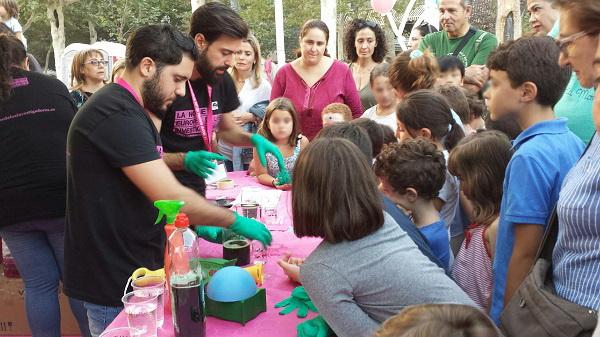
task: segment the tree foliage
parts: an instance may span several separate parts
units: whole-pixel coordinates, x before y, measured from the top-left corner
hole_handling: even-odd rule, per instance
[[[76,42],[90,43],[90,29],[97,33],[98,41],[103,40],[124,43],[129,35],[137,28],[147,24],[164,22],[173,24],[183,31],[187,31],[191,14],[190,0],[83,0],[64,7],[66,45]],[[49,67],[53,69],[52,40],[46,9],[49,0],[19,0],[21,12],[20,22],[24,27],[29,50],[43,65],[49,62]],[[272,0],[237,0],[240,15],[245,19],[261,44],[264,57],[276,51],[274,6]],[[286,59],[290,60],[295,58],[295,51],[298,47],[298,39],[300,28],[307,19],[320,19],[320,0],[283,0]],[[372,11],[369,0],[336,0],[338,13],[338,42],[341,43],[345,24],[353,18],[366,18],[381,24],[392,42],[393,33],[386,18]],[[490,10],[474,20],[483,28],[493,31],[492,27],[487,27],[485,23],[491,22],[494,10]],[[398,22],[409,0],[397,0],[394,9]],[[493,3],[497,0],[475,0],[475,2]],[[225,4],[230,4],[230,0],[222,0]],[[343,50],[342,46],[338,43],[338,49]],[[422,0],[418,0],[417,5],[422,4]]]

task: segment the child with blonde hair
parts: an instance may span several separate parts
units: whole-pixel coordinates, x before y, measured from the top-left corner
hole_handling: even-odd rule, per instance
[[[325,107],[321,113],[322,117],[323,127],[336,123],[341,122],[348,122],[352,120],[352,112],[350,108],[346,104],[340,103],[331,103]]]
[[[416,305],[405,308],[396,315],[385,321],[373,337],[424,337],[428,336],[447,337],[461,337],[465,336],[474,337],[501,337],[500,333],[491,320],[481,311],[471,306],[458,304],[424,304],[420,305]]]

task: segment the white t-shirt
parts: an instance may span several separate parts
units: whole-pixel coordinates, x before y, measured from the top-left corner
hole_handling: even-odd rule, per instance
[[[22,32],[22,27],[16,18],[12,17],[8,20],[3,22],[5,25],[13,31],[13,33]]]
[[[251,107],[258,102],[270,99],[271,89],[271,85],[266,78],[263,78],[261,82],[258,87],[254,88],[253,87],[250,79],[246,79],[244,85],[238,95],[240,101],[240,105],[238,109],[234,110],[234,113],[239,113],[248,112]]]
[[[248,110],[255,104],[261,101],[268,100],[270,99],[271,89],[271,84],[264,77],[258,87],[254,88],[253,87],[250,79],[246,79],[241,91],[237,94],[240,102],[240,106],[232,112],[234,116],[250,111]],[[219,153],[231,160],[233,155],[232,147],[222,141],[219,141],[218,148]]]
[[[21,25],[17,19],[13,17],[12,16],[9,20],[2,22],[14,33],[22,32],[23,30]],[[26,48],[27,48],[27,41],[24,35],[23,35],[21,39],[20,39],[23,43]]]
[[[459,204],[459,200],[460,184],[457,177],[453,176],[447,169],[446,171],[446,179],[444,184],[442,188],[438,194],[438,198],[445,202],[440,211],[440,216],[445,221],[447,228],[453,223],[457,208]],[[448,151],[444,150],[443,153],[447,164],[449,155]]]
[[[397,126],[397,121],[396,114],[392,113],[386,116],[380,116],[376,114],[376,110],[378,105],[375,105],[364,112],[361,118],[367,118],[373,120],[378,123],[384,125],[389,126],[396,134]]]

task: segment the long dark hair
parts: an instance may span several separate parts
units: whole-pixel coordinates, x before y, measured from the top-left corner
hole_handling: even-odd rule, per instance
[[[25,48],[22,42],[14,36],[6,34],[0,34],[0,105],[8,100],[11,94],[11,85],[12,77],[10,73],[12,67],[20,65],[27,57]]]
[[[311,142],[300,154],[296,162],[294,170],[294,187],[292,191],[293,225],[295,234],[299,237],[309,236],[322,238],[329,243],[335,243],[358,240],[376,231],[384,225],[383,203],[377,188],[376,178],[371,167],[371,163],[356,145],[348,140],[340,138],[320,138]],[[362,179],[355,179],[358,175]]]
[[[366,28],[370,29],[375,35],[377,45],[372,56],[373,61],[380,64],[384,59],[387,53],[387,43],[384,31],[377,23],[362,19],[353,19],[348,25],[343,39],[344,41],[344,53],[348,62],[356,62],[358,58],[358,55],[356,51],[355,42],[357,32]]]
[[[505,171],[513,153],[512,146],[507,136],[499,131],[489,130],[476,133],[464,139],[451,151],[448,161],[448,168],[451,173],[461,179],[461,188],[467,198],[472,202],[474,210],[473,223],[489,226],[499,215],[502,196]]]
[[[431,90],[418,90],[405,96],[398,106],[397,111],[397,117],[399,121],[403,123],[408,133],[415,139],[414,130],[418,130],[425,128],[429,129],[432,137],[434,141],[442,141],[446,149],[450,151],[465,135],[460,125],[455,121],[451,112],[451,108],[446,99],[440,94]]]

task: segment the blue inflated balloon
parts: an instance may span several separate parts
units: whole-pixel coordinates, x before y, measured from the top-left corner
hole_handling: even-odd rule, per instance
[[[254,280],[248,271],[236,266],[228,266],[217,271],[212,277],[207,288],[207,296],[214,301],[223,302],[235,302],[247,299],[255,295],[257,291],[257,288]]]

